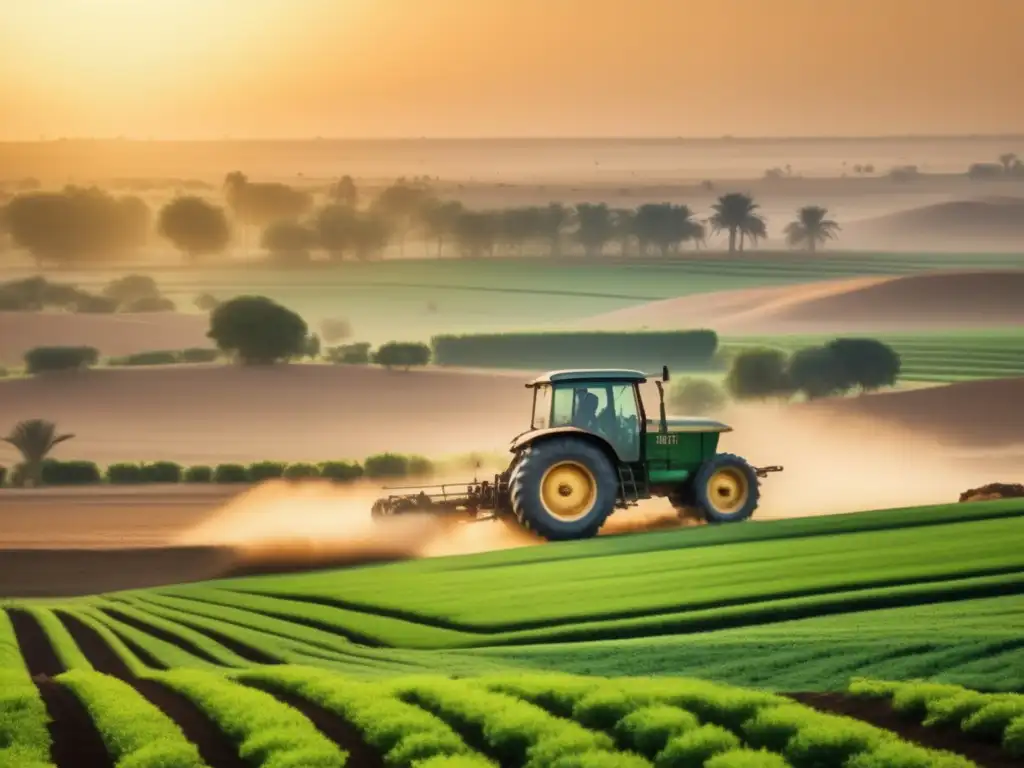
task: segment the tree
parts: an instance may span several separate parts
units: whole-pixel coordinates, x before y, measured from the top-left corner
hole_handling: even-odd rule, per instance
[[[454,235],[457,221],[464,211],[462,203],[455,200],[442,201],[435,198],[425,200],[418,213],[418,217],[427,239],[436,242],[438,259],[442,257],[445,242]]]
[[[740,352],[734,359],[726,379],[726,386],[730,394],[737,399],[765,399],[770,397],[789,396],[793,389],[787,370],[787,356],[779,349],[753,349]]]
[[[40,484],[43,464],[50,452],[59,444],[73,438],[74,434],[58,434],[54,423],[40,419],[33,419],[19,422],[3,440],[11,445],[21,453],[22,461],[15,469],[12,478],[12,485],[35,487]]]
[[[895,384],[901,369],[901,357],[893,348],[878,340],[867,338],[837,338],[825,345],[835,356],[842,370],[843,381],[847,389],[858,387],[864,392],[872,391]]]
[[[194,304],[198,310],[205,312],[210,312],[219,306],[220,302],[216,297],[209,293],[204,293],[196,296]]]
[[[351,337],[352,333],[352,327],[348,320],[344,318],[327,318],[322,321],[320,326],[321,336],[327,343],[332,344]]]
[[[850,388],[842,363],[836,354],[829,348],[822,346],[804,348],[796,351],[790,359],[788,368],[789,376],[795,390],[803,392],[809,400],[844,393]]]
[[[714,412],[722,408],[727,403],[727,396],[720,387],[710,380],[702,378],[682,379],[674,384],[668,394],[668,404],[673,410],[696,415],[703,415]]]
[[[495,214],[500,238],[510,250],[521,256],[527,244],[540,239],[543,235],[544,217],[544,209],[532,206],[507,208]]]
[[[167,239],[192,262],[204,255],[223,252],[230,239],[230,228],[223,209],[195,196],[180,196],[168,203],[160,210],[158,227],[160,234]]]
[[[296,189],[286,184],[274,182],[250,182],[246,174],[236,171],[225,176],[224,189],[227,202],[236,217],[245,225],[263,227],[276,221],[295,220],[300,218],[311,210],[313,203],[313,198],[308,192]]]
[[[1003,167],[1005,173],[1009,173],[1019,159],[1016,153],[1010,152],[1000,154],[999,160]]]
[[[346,175],[328,189],[328,198],[334,203],[349,208],[353,209],[357,207],[359,194],[355,183],[351,176]]]
[[[583,247],[586,255],[592,257],[601,255],[607,242],[613,239],[615,231],[615,225],[612,213],[606,204],[602,203],[598,204],[582,203],[576,207],[576,217],[578,221],[578,229],[576,233],[576,238]]]
[[[464,256],[475,258],[485,254],[489,255],[493,252],[499,232],[498,227],[498,220],[495,214],[487,211],[463,211],[455,222],[455,237],[461,248]]]
[[[678,206],[667,203],[641,205],[637,210],[632,226],[638,240],[641,255],[645,255],[651,245],[655,246],[663,256],[678,250],[680,244],[685,241],[703,237],[703,226],[693,219],[694,213],[685,205]]]
[[[754,233],[764,232],[764,219],[756,212],[759,207],[750,196],[740,193],[728,193],[718,198],[712,208],[714,212],[709,221],[713,232],[727,231],[729,235],[729,253],[735,253],[737,249],[738,239],[741,235],[759,236]]]
[[[431,355],[430,347],[426,344],[415,342],[393,342],[382,345],[374,354],[374,362],[389,368],[400,367],[406,370],[413,366],[422,366],[429,363]]]
[[[48,264],[67,265],[112,260],[141,245],[148,231],[148,209],[139,198],[116,198],[99,189],[68,186],[61,192],[33,192],[15,196],[6,206],[6,226],[14,243],[30,252],[40,265]]]
[[[834,238],[840,227],[835,221],[826,218],[828,212],[827,208],[816,206],[805,206],[799,209],[796,220],[787,225],[785,233],[788,244],[793,247],[803,246],[811,253],[816,252],[818,245]]]
[[[103,295],[115,301],[120,305],[136,301],[140,299],[153,299],[161,297],[161,293],[155,280],[151,276],[138,274],[130,274],[112,281],[103,288]]]
[[[615,209],[613,213],[614,238],[619,242],[620,251],[620,255],[626,256],[630,250],[630,246],[636,235],[635,227],[636,215],[636,211],[632,209]]]
[[[393,234],[392,228],[387,219],[378,213],[366,212],[357,215],[353,221],[352,236],[352,244],[356,257],[361,260],[368,260],[379,256],[387,246]]]
[[[273,261],[283,266],[300,266],[306,264],[310,261],[310,249],[316,245],[318,239],[316,231],[300,223],[289,221],[280,221],[269,226],[264,230],[260,245],[270,253]]]
[[[433,197],[433,193],[427,185],[421,182],[407,182],[402,177],[382,191],[373,203],[372,210],[391,224],[398,240],[400,254],[404,253],[404,240],[419,211],[423,208],[427,200]]]
[[[565,232],[571,224],[573,217],[572,211],[561,203],[552,202],[545,208],[541,209],[537,218],[538,234],[549,244],[549,255],[553,257],[560,256],[562,251],[562,240]]]
[[[332,261],[341,261],[346,251],[355,247],[357,222],[359,215],[355,210],[347,206],[339,204],[334,204],[323,207],[317,214],[314,225],[319,245],[325,250]]]
[[[311,360],[315,360],[321,353],[321,342],[320,337],[316,334],[310,334],[305,339],[303,352],[305,357]]]
[[[245,364],[271,364],[303,355],[307,348],[308,325],[298,314],[266,297],[260,296],[240,296],[220,304],[210,315],[210,328],[207,334],[223,352],[234,355]]]

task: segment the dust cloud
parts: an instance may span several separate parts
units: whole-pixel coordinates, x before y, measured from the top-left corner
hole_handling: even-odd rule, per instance
[[[759,405],[732,409],[720,416],[735,429],[724,435],[719,449],[743,456],[756,466],[782,464],[785,470],[762,481],[761,505],[752,520],[759,521],[956,501],[964,489],[1009,477],[1015,463],[1011,456],[970,462],[922,435],[864,418],[819,411],[803,412],[790,406]],[[387,493],[377,483],[365,482],[341,487],[321,481],[300,482],[269,481],[230,501],[205,521],[177,537],[176,546],[228,547],[236,553],[235,573],[274,572],[484,552],[538,545],[544,541],[511,523],[497,520],[470,522],[459,516],[409,514],[375,519],[369,513],[374,500]],[[664,499],[654,499],[628,510],[615,511],[599,533],[603,536],[703,525],[690,511],[678,512]]]

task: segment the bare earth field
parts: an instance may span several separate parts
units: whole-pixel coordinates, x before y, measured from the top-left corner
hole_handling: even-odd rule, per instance
[[[0,312],[0,364],[21,365],[25,351],[38,346],[91,346],[98,349],[102,357],[111,357],[161,349],[169,350],[212,346],[206,335],[209,321],[205,315],[176,313],[77,314],[48,312]]]
[[[604,330],[710,328],[725,334],[810,334],[814,333],[891,331],[908,332],[956,328],[961,329],[1019,325],[1024,323],[1024,270],[977,272],[956,270],[893,277],[881,276],[822,281],[809,284],[714,292],[657,301],[579,321],[573,327]]]

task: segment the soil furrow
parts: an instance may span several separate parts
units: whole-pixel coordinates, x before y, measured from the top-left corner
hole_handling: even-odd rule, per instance
[[[196,746],[205,762],[213,768],[248,768],[240,757],[237,748],[205,713],[185,697],[154,681],[137,678],[128,666],[104,640],[100,634],[80,620],[68,614],[57,613],[82,651],[97,670],[118,678],[130,684],[145,698],[169,717],[180,727],[186,738]]]
[[[223,663],[207,651],[189,640],[164,629],[147,623],[135,617],[123,613],[115,608],[102,607],[100,610],[115,620],[123,623],[163,641],[178,647],[194,656],[210,663],[223,666]]]
[[[244,684],[261,690],[273,696],[279,701],[296,709],[312,722],[322,734],[350,754],[345,768],[384,768],[385,764],[381,755],[365,741],[359,730],[344,718],[296,694],[281,691],[269,685],[248,681]]]
[[[8,609],[7,613],[11,620],[20,652],[29,671],[32,676],[54,677],[64,671],[64,667],[47,635],[36,619],[29,612],[17,609]]]
[[[925,726],[902,716],[892,708],[887,701],[880,699],[855,697],[839,693],[802,692],[784,694],[792,699],[823,712],[851,717],[897,734],[903,739],[931,749],[942,750],[958,754],[971,760],[981,768],[1020,768],[1022,761],[1003,752],[999,745],[974,739],[957,728],[948,726],[938,727]]]
[[[100,734],[87,710],[73,692],[46,676],[37,676],[34,680],[46,707],[50,720],[48,727],[52,744],[51,749],[51,761],[59,768],[110,768],[113,764]]]

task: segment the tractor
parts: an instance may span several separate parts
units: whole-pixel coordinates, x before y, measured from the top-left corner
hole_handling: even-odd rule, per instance
[[[406,492],[378,499],[370,510],[374,518],[416,512],[459,514],[469,521],[504,518],[515,522],[550,542],[594,537],[614,510],[627,508],[654,497],[665,497],[678,510],[696,510],[703,520],[712,524],[746,521],[759,504],[761,478],[783,469],[779,466],[754,467],[741,457],[718,451],[720,435],[732,428],[714,419],[666,417],[663,383],[670,379],[667,365],[656,380],[660,404],[658,419],[648,418],[639,389],[651,376],[637,370],[565,370],[548,372],[525,385],[532,390],[533,403],[530,427],[510,441],[511,461],[506,469],[489,480],[427,487],[385,489]]]

